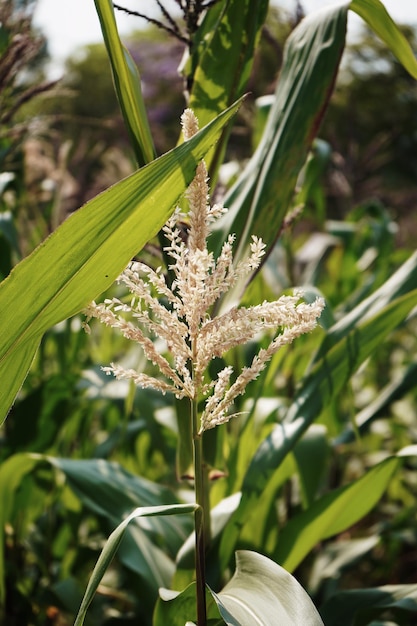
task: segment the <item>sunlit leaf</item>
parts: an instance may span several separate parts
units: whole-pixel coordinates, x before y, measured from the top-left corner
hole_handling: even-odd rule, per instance
[[[386,9],[383,3],[378,0],[353,0],[350,4],[350,9],[356,12],[368,25],[387,45],[392,52],[408,72],[412,76],[417,79],[417,60],[408,42],[398,27],[393,21]]]
[[[196,165],[217,139],[222,128],[237,110],[237,103],[190,140],[161,157],[99,195],[73,214],[44,242],[28,257],[22,261],[0,285],[0,324],[2,331],[0,337],[0,417],[4,418],[25,377],[43,333],[51,326],[81,310],[86,304],[108,288],[134,255],[159,231],[173,210],[176,202],[193,178]]]
[[[230,626],[283,626],[319,626],[323,623],[311,599],[298,582],[284,569],[263,555],[248,551],[237,551],[236,556],[236,570],[233,577],[225,587],[218,593],[213,595],[218,604],[219,610],[226,623]]]
[[[253,64],[255,48],[265,19],[268,6],[268,0],[230,0],[216,3],[206,14],[199,28],[193,37],[192,54],[185,68],[185,72],[192,81],[189,102],[201,125],[205,125],[244,93]],[[209,153],[205,160],[213,178],[222,160],[224,150],[230,127],[228,127],[214,150]]]
[[[322,540],[335,535],[345,530],[364,517],[375,505],[384,493],[391,478],[401,462],[398,458],[394,457],[380,463],[369,470],[364,476],[349,484],[327,494],[315,502],[306,510],[288,522],[279,535],[277,549],[274,554],[274,558],[289,571],[293,571],[314,546]]]
[[[120,40],[115,19],[113,5],[111,0],[94,0],[97,12],[99,17],[104,40],[111,65],[115,88],[121,109],[130,137],[132,147],[139,165],[144,165],[152,161],[155,155],[154,147],[141,90],[141,82],[138,70],[131,56]]]
[[[261,142],[242,174],[225,199],[225,206],[230,207],[230,211],[220,223],[213,241],[219,248],[229,232],[236,233],[238,245],[237,257],[243,256],[252,234],[262,237],[268,247],[272,246],[278,235],[285,215],[289,208],[298,176],[306,160],[309,149],[318,129],[331,94],[345,43],[348,4],[327,7],[318,13],[310,15],[301,22],[288,38],[285,48],[283,62],[274,100]]]

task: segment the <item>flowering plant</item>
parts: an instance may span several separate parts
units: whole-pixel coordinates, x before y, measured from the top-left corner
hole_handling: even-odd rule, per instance
[[[167,241],[164,251],[172,263],[168,266],[174,277],[170,287],[160,267],[155,270],[140,262],[131,262],[117,280],[126,286],[131,296],[129,303],[114,296],[100,304],[93,302],[85,309],[86,319],[84,326],[89,333],[89,319],[97,318],[106,325],[117,329],[128,339],[138,343],[149,361],[159,369],[162,379],[114,363],[102,368],[106,373],[122,380],[127,379],[144,388],[151,387],[165,393],[170,392],[180,399],[186,397],[190,400],[196,504],[201,508],[201,523],[196,533],[196,565],[198,625],[206,625],[204,555],[210,531],[206,473],[208,469],[203,457],[202,438],[205,431],[225,423],[238,414],[229,412],[236,397],[244,393],[246,386],[258,376],[275,353],[297,337],[314,329],[324,307],[324,299],[319,297],[311,304],[301,302],[303,291],[295,290],[292,296],[284,295],[277,300],[249,307],[233,307],[220,315],[211,316],[211,308],[238,280],[259,268],[265,247],[261,239],[253,236],[248,257],[233,265],[232,247],[235,236],[229,235],[216,260],[208,247],[209,227],[228,210],[218,204],[210,205],[207,169],[203,160],[198,166],[195,177],[185,194],[190,208],[185,216],[178,207],[163,228]],[[276,331],[267,348],[260,349],[249,367],[244,367],[232,383],[233,367],[225,366],[214,381],[206,381],[205,373],[211,360],[238,346],[246,343],[270,328]],[[198,121],[191,109],[186,109],[182,117],[183,139],[188,140],[198,132]],[[164,341],[169,354],[168,359],[159,352],[151,339],[152,335]],[[189,225],[186,241],[177,225],[180,220],[188,218]],[[205,398],[204,407],[199,417],[198,408],[200,398]]]

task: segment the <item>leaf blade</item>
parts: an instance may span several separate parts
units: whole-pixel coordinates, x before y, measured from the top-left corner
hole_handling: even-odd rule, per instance
[[[0,419],[4,418],[26,375],[27,368],[43,333],[51,326],[79,312],[86,304],[108,288],[133,256],[159,231],[170,215],[178,198],[192,180],[196,165],[217,139],[223,127],[237,110],[237,102],[187,142],[164,155],[99,195],[71,216],[28,257],[18,264],[0,285],[0,323],[2,330],[0,338]]]
[[[275,626],[279,624],[283,626],[322,626],[323,623],[311,599],[298,582],[288,572],[271,560],[264,556],[255,552],[243,550],[236,553],[236,570],[234,576],[224,588],[217,594],[212,593],[221,614],[229,626]]]
[[[392,19],[383,4],[380,0],[353,0],[350,4],[350,9],[358,14],[387,45],[410,75],[417,79],[417,61],[409,44],[406,39]]]

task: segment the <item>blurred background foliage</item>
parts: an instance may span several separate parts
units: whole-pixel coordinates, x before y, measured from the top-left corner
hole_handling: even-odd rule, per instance
[[[417,235],[417,85],[374,35],[364,29],[347,49],[337,85],[310,159],[315,174],[307,187],[300,182],[306,211],[291,231],[284,234],[245,297],[246,304],[274,296],[292,284],[314,284],[325,296],[337,320],[386,281],[414,248]],[[114,91],[104,45],[90,45],[67,60],[63,78],[53,83],[46,77],[47,41],[31,25],[34,2],[0,2],[0,273],[2,278],[75,209],[136,168]],[[175,465],[176,423],[170,400],[105,377],[98,365],[121,359],[140,369],[140,358],[123,340],[104,328],[96,328],[92,339],[85,335],[76,317],[47,331],[22,391],[0,433],[0,462],[24,451],[65,458],[115,461],[134,475],[178,489],[172,470]],[[32,624],[68,625],[105,538],[114,525],[110,502],[98,510],[91,487],[63,479],[64,471],[46,463],[20,476],[5,537],[8,626]],[[371,463],[417,440],[416,323],[415,316],[394,332],[319,419],[328,433],[319,465],[318,494],[359,477]],[[416,582],[417,542],[416,468],[409,464],[392,482],[377,507],[353,528],[317,547],[295,572],[319,605],[340,589]],[[318,339],[309,335],[276,356],[270,369],[254,384],[238,409],[250,407],[250,415],[211,435],[218,438],[216,468],[229,473],[212,487],[213,504],[238,490],[251,456],[289,402]],[[175,146],[178,138],[178,121],[184,106],[184,84],[177,71],[185,50],[183,43],[154,26],[143,24],[126,43],[140,71],[151,128],[158,155]],[[227,149],[228,172],[238,172],[252,152],[264,111],[258,98],[275,92],[285,39],[302,16],[302,1],[289,13],[275,6],[270,8],[248,86],[249,96],[238,116]],[[126,559],[114,564],[100,588],[89,618],[89,624],[149,624],[149,606],[134,593],[144,579]],[[297,474],[290,473],[270,513],[283,523],[303,508]],[[175,558],[175,540],[169,549],[156,529],[151,530],[156,542]],[[402,27],[413,49],[417,49],[416,30]],[[242,365],[250,361],[250,348],[233,356]],[[359,435],[352,422],[360,415],[365,426]],[[158,253],[151,242],[144,253],[152,260]],[[226,174],[220,178],[219,193],[231,183]],[[266,545],[273,551],[275,538],[272,529]],[[251,526],[242,535],[250,545]],[[178,586],[188,577],[178,572]]]

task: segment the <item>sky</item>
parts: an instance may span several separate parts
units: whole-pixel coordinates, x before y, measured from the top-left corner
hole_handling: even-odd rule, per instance
[[[48,39],[50,53],[53,61],[49,72],[59,75],[61,71],[64,60],[79,48],[87,44],[102,41],[100,27],[93,0],[38,0],[38,4],[35,14],[35,24],[40,27]],[[417,24],[417,0],[382,0],[392,18],[398,22]],[[124,34],[142,27],[145,21],[121,13],[117,10],[116,14],[120,32]],[[331,3],[327,0],[301,0],[302,5],[307,13]],[[146,5],[146,12],[150,12],[154,17],[159,17],[160,13],[155,1],[147,0]],[[137,0],[118,0],[121,5],[134,9],[145,5]],[[352,31],[361,20],[356,16],[351,16],[348,28]],[[294,0],[281,0],[278,4],[290,9],[294,7]],[[175,6],[174,0],[163,0],[166,8]]]

